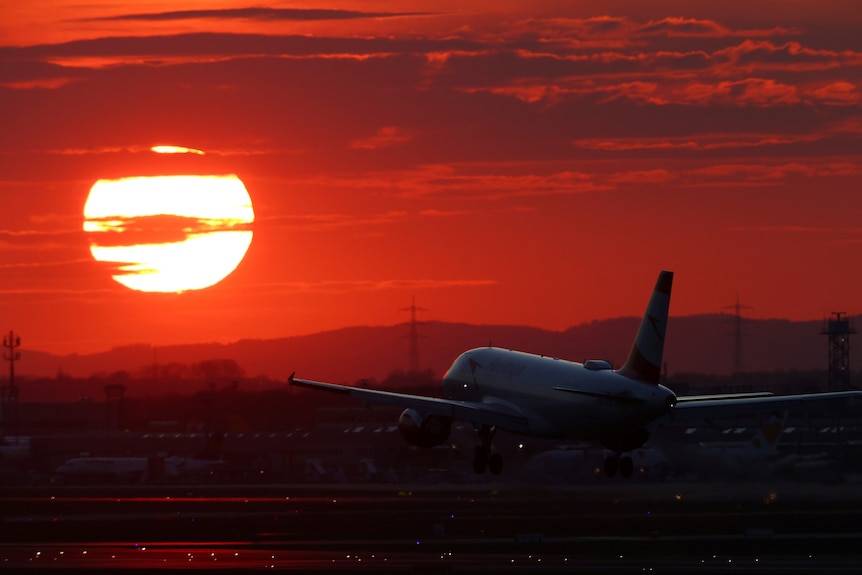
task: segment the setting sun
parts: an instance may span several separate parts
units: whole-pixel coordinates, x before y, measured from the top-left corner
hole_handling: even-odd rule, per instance
[[[98,261],[116,264],[114,280],[132,289],[153,292],[179,292],[209,287],[227,277],[241,262],[252,240],[252,231],[248,228],[254,220],[252,201],[242,181],[236,175],[184,175],[180,176],[132,177],[113,180],[99,180],[91,188],[84,210],[84,231],[90,234],[92,256]]]

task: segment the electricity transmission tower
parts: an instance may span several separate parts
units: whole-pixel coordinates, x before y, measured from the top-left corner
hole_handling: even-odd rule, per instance
[[[736,303],[724,307],[723,309],[733,309],[734,327],[733,335],[734,339],[733,373],[743,373],[743,337],[742,322],[743,318],[741,312],[742,309],[754,309],[750,306],[740,304],[739,294],[737,292]]]
[[[429,310],[415,306],[415,296],[414,295],[411,306],[399,309],[399,311],[408,311],[411,313],[410,330],[406,337],[409,337],[409,349],[408,368],[410,373],[416,373],[420,371],[419,350],[418,340],[421,336],[418,333],[418,329],[417,312]]]

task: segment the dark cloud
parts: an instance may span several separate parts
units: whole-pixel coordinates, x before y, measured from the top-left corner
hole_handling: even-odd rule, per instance
[[[186,240],[193,236],[221,231],[234,231],[250,229],[251,225],[223,220],[206,220],[197,218],[162,214],[161,215],[128,217],[116,216],[89,219],[88,222],[96,224],[107,222],[102,231],[89,233],[88,238],[92,244],[105,247],[169,243],[178,243]]]
[[[233,9],[190,10],[150,13],[123,14],[87,19],[80,21],[166,21],[196,19],[249,19],[278,21],[283,20],[300,21],[343,20],[373,18],[389,18],[411,16],[426,16],[430,13],[406,12],[364,12],[347,10],[325,9],[285,9],[258,7]]]
[[[87,40],[77,40],[65,43],[18,47],[8,46],[0,48],[0,62],[23,62],[31,64],[41,59],[96,57],[106,58],[115,57],[120,64],[123,56],[151,57],[156,64],[156,57],[228,56],[271,55],[305,56],[346,54],[351,55],[395,54],[437,52],[456,50],[467,51],[485,49],[483,44],[473,40],[453,38],[440,39],[426,38],[401,39],[397,38],[322,37],[290,35],[233,34],[210,32],[173,35],[158,35],[143,37],[110,37]]]

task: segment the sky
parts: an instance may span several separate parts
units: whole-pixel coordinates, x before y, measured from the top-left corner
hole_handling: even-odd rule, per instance
[[[747,318],[825,319],[835,312],[862,313],[862,34],[862,12],[854,0],[723,2],[612,0],[590,1],[170,2],[1,1],[0,9],[0,332],[15,331],[25,348],[61,353],[89,353],[135,343],[161,345],[293,336],[358,325],[392,325],[408,321],[414,300],[421,320],[527,325],[556,330],[600,319],[641,315],[660,269],[675,271],[671,316],[729,312],[738,299]],[[212,287],[173,294],[135,291],[112,279],[112,266],[94,259],[83,213],[90,190],[98,180],[179,174],[238,176],[247,188],[254,212],[252,243],[234,271]],[[201,153],[155,154],[152,146],[181,146]],[[199,256],[216,262],[220,251]]]

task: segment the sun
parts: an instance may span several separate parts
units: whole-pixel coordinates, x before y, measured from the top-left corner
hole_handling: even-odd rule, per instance
[[[98,181],[92,186],[85,204],[83,230],[89,234],[91,252],[96,261],[114,264],[113,279],[131,289],[150,292],[181,292],[206,288],[216,284],[232,273],[243,259],[252,241],[253,206],[246,187],[235,174],[223,175],[195,175],[141,176]]]

